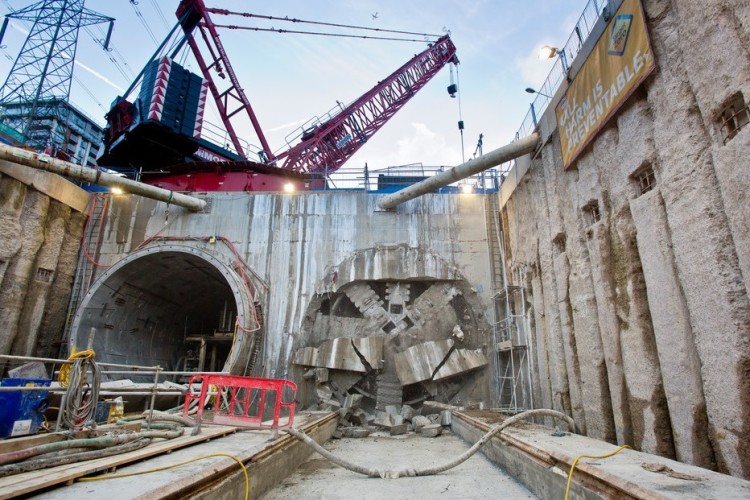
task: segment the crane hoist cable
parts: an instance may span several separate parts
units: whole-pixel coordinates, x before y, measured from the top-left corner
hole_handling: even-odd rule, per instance
[[[237,30],[244,30],[260,32],[273,32],[283,34],[303,34],[325,36],[348,38],[366,39],[373,40],[397,41],[414,42],[424,43],[426,40],[418,39],[414,39],[376,36],[360,35],[337,33],[331,33],[310,31],[296,30],[291,30],[272,28],[265,28],[233,25],[213,24],[217,28],[221,28]]]
[[[461,90],[458,72],[458,66],[455,64],[450,64],[450,85],[448,88],[452,98],[453,97],[458,96],[458,112],[459,116],[458,127],[460,134],[462,157],[462,163],[466,162],[465,161],[464,132],[464,122],[462,117],[461,96]],[[454,82],[454,65],[455,67],[455,85]]]
[[[406,35],[414,35],[418,36],[439,38],[442,35],[406,31],[394,30],[344,24],[290,18],[288,16],[282,17],[231,11],[225,9],[207,8],[208,12],[219,15],[234,15],[249,18],[254,18],[267,20],[307,24],[342,28],[363,30]]]

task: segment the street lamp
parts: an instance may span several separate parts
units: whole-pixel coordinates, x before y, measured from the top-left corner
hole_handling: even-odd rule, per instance
[[[563,72],[567,74],[568,70],[568,66],[565,51],[555,47],[549,45],[545,45],[540,48],[539,54],[539,59],[551,59],[557,56],[560,56]]]
[[[525,92],[532,94],[538,94],[548,98],[549,99],[551,99],[552,98],[548,95],[529,87],[528,86],[525,90]]]

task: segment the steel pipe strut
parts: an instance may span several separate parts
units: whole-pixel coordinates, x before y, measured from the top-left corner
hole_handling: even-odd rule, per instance
[[[205,209],[206,201],[201,199],[146,184],[103,172],[95,169],[78,165],[41,154],[10,146],[0,144],[0,160],[4,160],[33,168],[42,170],[104,186],[121,188],[126,192],[165,202],[186,208],[192,211],[199,211]]]
[[[471,160],[412,185],[397,192],[385,196],[377,203],[380,208],[386,210],[391,209],[400,204],[488,169],[534,151],[540,140],[539,133],[533,133],[528,136],[492,151],[480,157]]]

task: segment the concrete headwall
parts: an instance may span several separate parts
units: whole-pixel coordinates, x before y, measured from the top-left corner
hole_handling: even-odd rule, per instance
[[[725,0],[698,2],[643,0],[657,68],[567,171],[563,170],[558,133],[552,132],[509,196],[506,192],[503,216],[509,267],[528,270],[529,317],[537,345],[547,346],[546,355],[534,357],[539,383],[535,400],[573,415],[589,435],[740,476],[750,478],[750,305],[746,280],[750,277],[750,202],[750,132],[746,109],[736,116],[741,129],[730,135],[721,132],[722,114],[741,111],[750,101],[750,3]],[[541,123],[554,125],[554,111],[551,106]]]
[[[196,330],[199,319],[190,310],[200,310],[203,317],[217,309],[198,305],[194,296],[219,294],[233,282],[228,276],[243,272],[257,292],[263,332],[263,354],[251,372],[272,377],[289,377],[290,362],[297,348],[318,344],[324,338],[367,336],[369,332],[336,330],[325,333],[309,326],[319,304],[350,284],[379,282],[454,282],[462,296],[457,312],[468,306],[463,318],[447,327],[448,337],[454,325],[470,323],[463,347],[482,348],[489,344],[492,289],[484,195],[427,195],[389,212],[377,211],[377,196],[362,192],[336,192],[296,193],[292,194],[240,193],[214,193],[203,195],[209,205],[207,210],[199,214],[136,196],[113,196],[100,247],[89,251],[98,261],[97,276],[77,315],[73,342],[85,346],[89,328],[105,328],[104,335],[116,335],[121,348],[116,354],[119,360],[144,363],[144,353],[155,352],[157,337],[182,340]],[[486,379],[472,397],[485,400],[490,392]],[[188,246],[196,257],[208,252],[213,260],[180,257]],[[429,308],[437,303],[421,307],[426,326],[430,326]],[[248,362],[231,369],[243,374]],[[148,259],[137,257],[147,249],[152,254]],[[229,251],[224,241],[230,242],[237,255]],[[359,318],[342,318],[347,325]],[[256,335],[241,329],[237,335]],[[162,260],[156,258],[161,248]]]
[[[57,356],[59,349],[85,220],[89,194],[61,177],[6,162],[0,162],[0,354]]]

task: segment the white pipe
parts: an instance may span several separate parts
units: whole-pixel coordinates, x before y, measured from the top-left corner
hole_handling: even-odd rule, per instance
[[[120,188],[126,192],[169,203],[186,208],[192,211],[199,211],[205,209],[206,201],[187,195],[153,186],[114,175],[102,172],[93,168],[85,167],[44,155],[10,146],[0,144],[0,159],[38,169],[104,186]]]
[[[476,158],[426,179],[394,193],[385,196],[378,202],[378,206],[383,210],[391,209],[402,203],[460,180],[531,152],[537,147],[540,137],[538,133],[533,133],[528,136]]]

